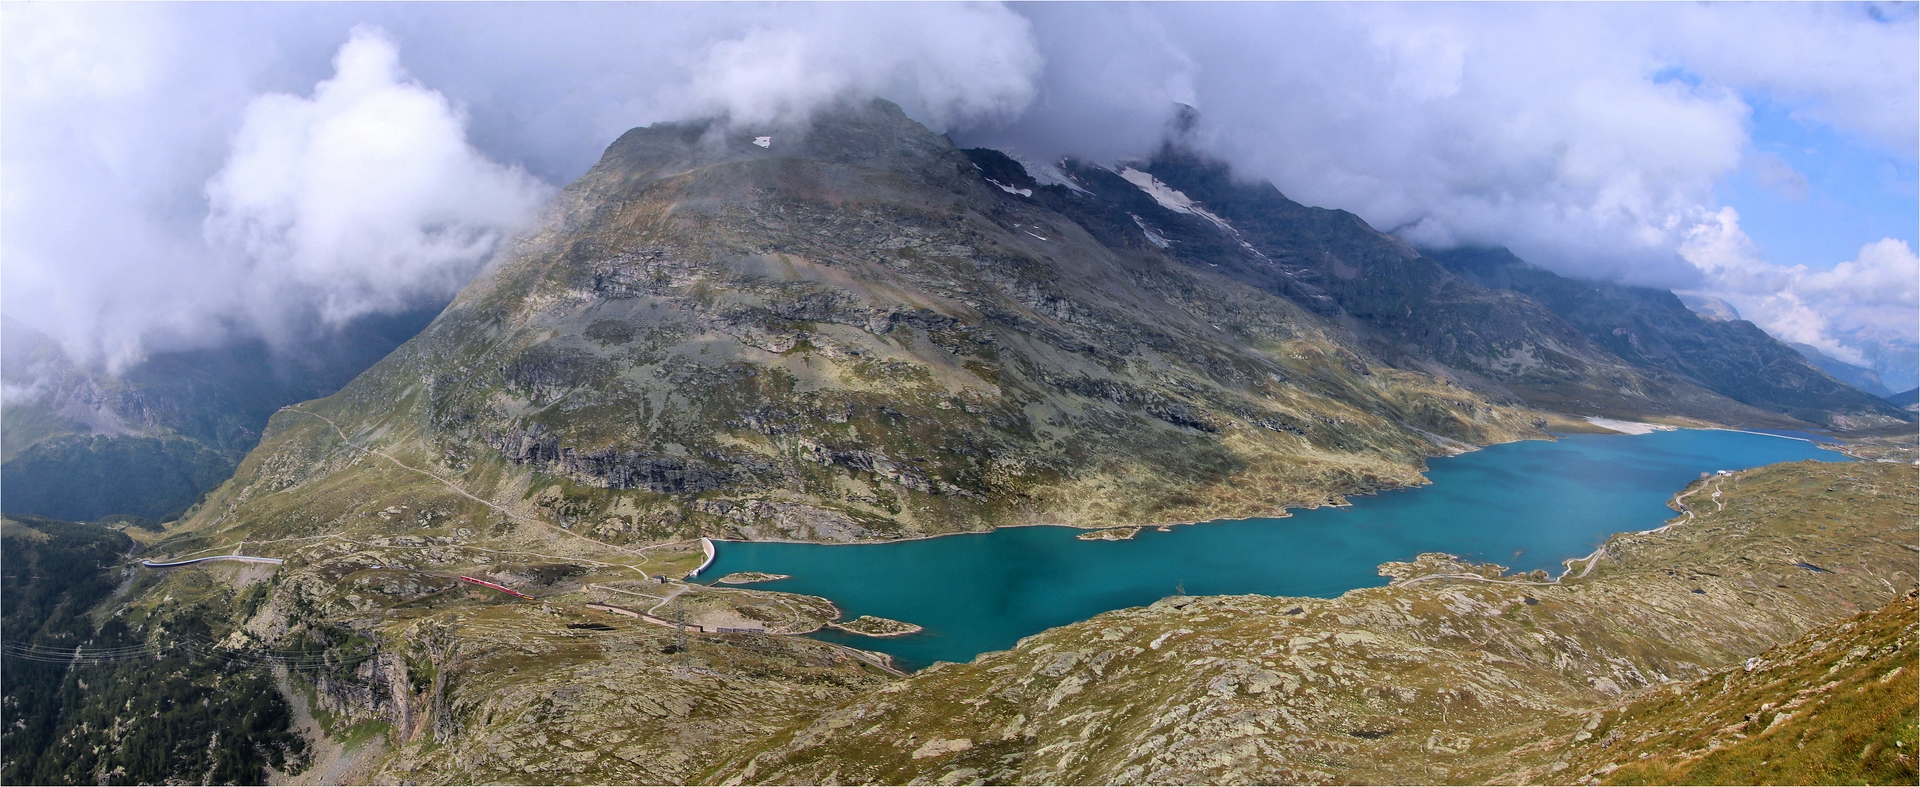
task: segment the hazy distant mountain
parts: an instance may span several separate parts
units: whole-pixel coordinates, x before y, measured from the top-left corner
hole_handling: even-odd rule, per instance
[[[1867,367],[1873,370],[1890,390],[1906,389],[1920,385],[1920,346],[1911,340],[1886,335],[1868,336],[1856,332],[1851,334],[1843,333],[1837,338],[1845,346],[1858,352],[1863,358]]]
[[[323,332],[306,345],[275,353],[259,340],[244,340],[214,349],[158,353],[116,376],[73,363],[55,341],[11,319],[5,320],[3,378],[10,392],[0,411],[0,485],[6,490],[0,505],[7,513],[41,515],[70,520],[94,520],[114,513],[168,519],[229,476],[242,457],[255,445],[269,415],[282,406],[331,393],[423,327],[439,310],[438,304],[399,315],[362,317],[336,332]]]
[[[1522,261],[1503,248],[1464,248],[1431,253],[1450,269],[1485,286],[1516,291],[1540,301],[1595,342],[1638,367],[1671,375],[1751,406],[1842,429],[1887,425],[1909,417],[1878,398],[1831,377],[1794,350],[1745,320],[1707,319],[1684,306],[1678,297],[1668,291],[1564,277]]]
[[[1702,317],[1714,321],[1730,321],[1743,319],[1732,304],[1721,298],[1683,295],[1676,294],[1684,305]]]
[[[1836,379],[1875,396],[1883,397],[1890,396],[1893,392],[1873,369],[1841,361],[1830,356],[1813,346],[1799,343],[1787,342],[1788,346],[1792,347],[1810,362]]]

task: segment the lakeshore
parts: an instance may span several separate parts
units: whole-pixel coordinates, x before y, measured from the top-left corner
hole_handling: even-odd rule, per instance
[[[1387,584],[1379,566],[1434,551],[1530,571],[1564,572],[1564,562],[1588,556],[1613,533],[1645,531],[1679,515],[1667,504],[1705,472],[1808,459],[1847,462],[1847,457],[1803,440],[1724,430],[1679,430],[1633,435],[1571,435],[1554,442],[1509,443],[1433,461],[1428,485],[1355,498],[1348,505],[1296,511],[1290,516],[1213,522],[1171,529],[1140,528],[1130,540],[1082,540],[1085,530],[1058,526],[1005,528],[969,537],[842,545],[722,542],[711,570],[718,574],[752,571],[792,575],[755,587],[826,597],[852,617],[867,615],[916,622],[925,632],[877,641],[829,629],[812,636],[892,653],[906,666],[970,659],[980,652],[1005,649],[1024,636],[1113,609],[1142,605],[1173,594],[1334,597],[1352,589]]]

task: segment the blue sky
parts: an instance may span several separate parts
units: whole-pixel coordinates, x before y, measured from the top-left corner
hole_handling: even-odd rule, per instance
[[[1843,261],[1853,259],[1863,245],[1890,237],[1920,249],[1920,188],[1915,157],[1899,155],[1816,121],[1797,119],[1793,110],[1763,95],[1747,95],[1746,100],[1754,109],[1751,125],[1752,152],[1738,172],[1718,186],[1716,198],[1740,212],[1742,229],[1759,247],[1768,261],[1781,265],[1804,265],[1813,270],[1826,270]],[[1796,189],[1790,179],[1764,176],[1761,154],[1777,156],[1805,179],[1805,189]]]

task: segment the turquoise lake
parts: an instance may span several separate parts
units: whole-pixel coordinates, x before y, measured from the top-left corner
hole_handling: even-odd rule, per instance
[[[1009,648],[1022,637],[1114,609],[1145,605],[1170,595],[1252,594],[1333,597],[1353,588],[1384,585],[1377,565],[1443,551],[1528,572],[1539,567],[1557,575],[1562,560],[1587,555],[1613,533],[1656,528],[1675,514],[1665,503],[1701,473],[1807,459],[1846,462],[1845,456],[1804,440],[1721,430],[1680,430],[1633,436],[1581,435],[1501,445],[1430,462],[1429,486],[1352,498],[1350,506],[1296,511],[1289,517],[1219,521],[1143,531],[1129,541],[1083,541],[1066,527],[1020,527],[915,541],[860,545],[721,542],[708,578],[745,570],[787,574],[793,578],[750,587],[822,596],[834,601],[849,618],[867,614],[920,624],[925,632],[900,638],[868,638],[825,629],[818,637],[891,654],[903,668],[916,669],[937,660],[964,662],[982,652]]]

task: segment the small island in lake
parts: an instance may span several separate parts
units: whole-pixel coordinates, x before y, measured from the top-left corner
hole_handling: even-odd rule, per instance
[[[864,615],[847,622],[833,622],[826,624],[834,628],[856,634],[872,637],[886,637],[901,636],[920,632],[924,628],[914,624],[868,615]]]
[[[1083,532],[1075,536],[1078,540],[1120,541],[1133,539],[1142,528],[1137,526],[1122,526],[1124,527],[1107,528]]]
[[[788,579],[790,575],[749,571],[728,574],[714,581],[718,584],[736,585],[767,582]]]

